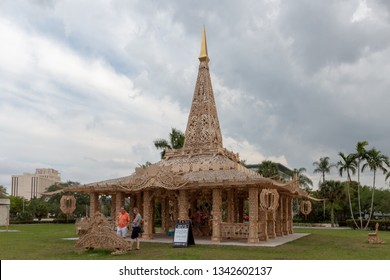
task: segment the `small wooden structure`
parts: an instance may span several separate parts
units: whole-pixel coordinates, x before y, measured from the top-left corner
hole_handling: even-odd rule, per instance
[[[379,223],[376,223],[375,228],[375,232],[373,233],[369,233],[368,236],[368,243],[372,244],[377,243],[383,243],[383,242],[381,239],[380,241],[378,236],[379,228]]]
[[[83,220],[79,225],[75,224],[79,231],[77,232],[81,235],[75,245],[76,250],[81,251],[92,249],[101,249],[112,250],[114,254],[122,254],[127,252],[131,250],[130,244],[124,238],[119,236],[113,231],[112,226],[102,213],[98,212],[94,212],[96,213],[90,218]]]

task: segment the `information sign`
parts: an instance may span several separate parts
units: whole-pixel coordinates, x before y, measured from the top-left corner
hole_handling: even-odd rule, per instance
[[[190,220],[177,220],[175,224],[175,229],[174,233],[173,246],[176,247],[186,247],[189,245],[195,245],[195,244],[192,231],[191,222]]]

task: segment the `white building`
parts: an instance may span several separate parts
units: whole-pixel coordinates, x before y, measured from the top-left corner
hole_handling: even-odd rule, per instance
[[[23,197],[27,199],[37,198],[41,197],[42,193],[45,192],[48,187],[56,183],[61,182],[60,174],[57,170],[49,168],[40,168],[36,170],[35,174],[27,173],[22,174],[24,175],[13,175],[12,180],[11,195]]]

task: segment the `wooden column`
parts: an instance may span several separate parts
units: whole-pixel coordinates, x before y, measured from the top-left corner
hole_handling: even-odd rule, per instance
[[[112,217],[114,222],[115,220],[113,219],[116,219],[118,217],[120,210],[121,207],[124,207],[124,193],[120,192],[116,192],[112,197]],[[131,216],[131,212],[130,210],[130,214]]]
[[[258,220],[259,218],[258,229],[259,240],[264,241],[268,240],[268,236],[267,221],[267,211],[259,207],[259,212],[258,210],[259,215]]]
[[[182,190],[179,191],[178,204],[178,211],[179,209],[178,216],[178,220],[187,220],[189,219],[188,214],[188,199],[187,192],[188,191]]]
[[[282,212],[283,210],[282,197],[283,196],[279,195],[279,206],[276,211],[276,222],[275,228],[276,236],[283,236],[282,227],[282,218],[283,214]]]
[[[98,199],[99,194],[95,192],[91,192],[93,193],[90,193],[90,211],[89,215],[92,216],[96,213],[94,212],[100,211],[100,205]]]
[[[259,236],[258,232],[259,228],[259,210],[258,212],[259,206],[259,192],[257,188],[250,188],[249,191],[249,230],[248,243],[259,243]]]
[[[292,201],[292,197],[287,197],[288,216],[287,218],[288,232],[290,234],[294,233],[293,232],[293,215],[292,206],[293,208]]]
[[[172,209],[173,223],[175,223],[177,219],[178,221],[179,212],[179,208],[178,197],[177,195],[173,201],[173,209]]]
[[[113,194],[109,195],[111,196],[111,209],[110,214],[113,222],[116,222],[117,216],[117,212],[118,214],[116,207],[117,209],[117,202],[116,200],[117,194]],[[119,212],[119,209],[118,210]]]
[[[274,212],[277,210],[271,210],[267,211],[267,228],[268,238],[270,238],[272,239],[276,237],[275,224],[275,217],[276,213]]]
[[[282,197],[283,212],[282,221],[282,231],[283,235],[288,235],[288,225],[287,227],[288,219],[288,211],[287,198],[284,194]]]
[[[212,213],[213,211],[212,220],[212,241],[216,242],[220,242],[222,240],[221,233],[222,212],[222,190],[220,189],[213,189],[212,198],[213,198]]]
[[[234,189],[229,189],[227,192],[227,222],[230,223],[234,223],[235,221],[235,214],[234,193]]]
[[[148,190],[143,192],[143,216],[142,214],[143,222],[144,232],[142,235],[143,238],[147,240],[153,239],[153,203],[151,191],[148,191]]]

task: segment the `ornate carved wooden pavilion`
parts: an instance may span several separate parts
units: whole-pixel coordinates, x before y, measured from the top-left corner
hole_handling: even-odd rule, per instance
[[[266,178],[240,164],[239,155],[224,148],[210,76],[208,55],[205,30],[203,28],[199,69],[190,112],[185,133],[185,140],[183,148],[175,150],[167,150],[162,160],[145,168],[137,168],[130,176],[92,183],[71,188],[75,191],[88,192],[91,198],[90,213],[100,210],[98,199],[100,194],[111,195],[112,199],[112,214],[114,218],[127,197],[130,198],[131,207],[136,206],[141,210],[144,221],[144,228],[143,239],[153,239],[155,202],[161,204],[161,221],[163,231],[168,232],[172,222],[176,220],[188,220],[198,207],[203,213],[205,222],[199,232],[217,242],[229,238],[247,239],[248,243],[257,243],[268,239],[293,233],[292,210],[292,199],[297,197],[306,199],[309,195],[298,187],[297,179],[286,183]]]

